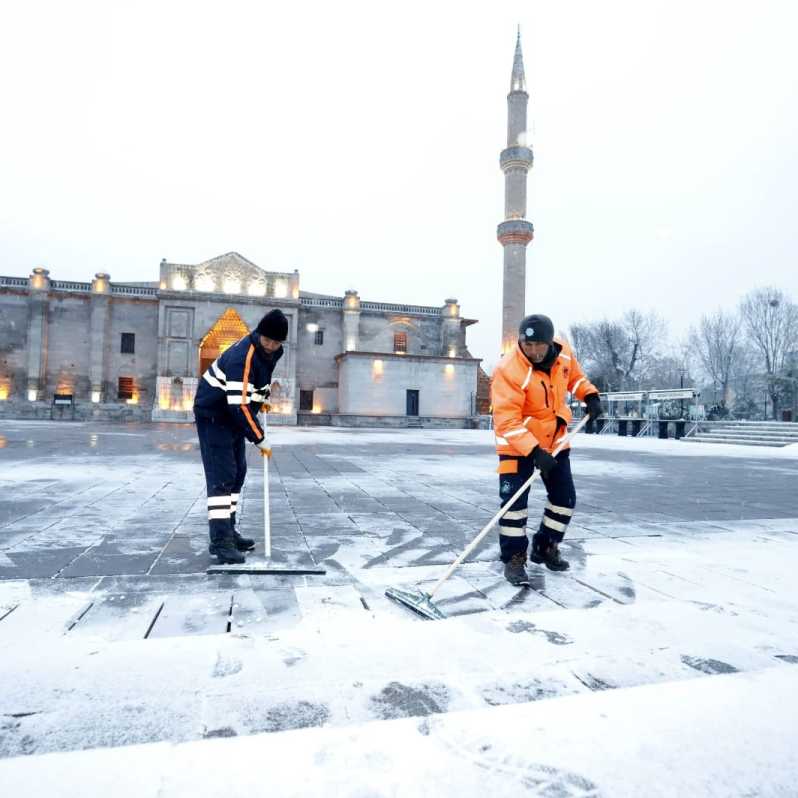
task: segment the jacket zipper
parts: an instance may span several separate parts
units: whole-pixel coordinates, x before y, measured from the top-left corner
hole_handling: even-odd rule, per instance
[[[544,390],[545,404],[547,408],[549,407],[548,392],[547,387],[544,381],[542,379],[541,382],[542,387],[543,385]]]

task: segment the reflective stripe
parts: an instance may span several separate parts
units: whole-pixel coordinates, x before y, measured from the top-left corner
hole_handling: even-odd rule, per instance
[[[226,376],[219,366],[218,363],[218,359],[212,363],[210,367],[213,371],[218,380],[222,382],[226,382]]]
[[[502,519],[505,520],[520,520],[528,518],[528,510],[526,509],[524,510],[508,511],[503,514]]]
[[[203,376],[208,383],[215,388],[218,388],[224,390],[224,385],[217,380],[212,374],[211,376],[210,370],[207,370]]]
[[[230,496],[217,496],[213,497],[208,497],[207,504],[208,508],[223,507],[228,507],[230,504]]]
[[[511,537],[526,537],[526,531],[524,527],[513,527],[505,526],[499,523],[500,534]]]
[[[564,532],[567,528],[566,524],[555,521],[544,515],[543,521],[543,525],[555,530],[559,532]]]
[[[571,516],[573,515],[573,509],[559,506],[553,504],[548,501],[545,509],[560,515]]]
[[[531,416],[524,418],[523,425],[526,427],[531,420],[532,422],[532,418]]]
[[[505,433],[505,437],[508,438],[523,434],[528,432],[528,430],[524,428],[520,429],[519,429],[511,431],[512,432]]]
[[[240,493],[234,493],[230,495],[230,498],[232,502],[237,502],[240,496]]]
[[[496,435],[495,438],[496,443],[502,445],[508,445],[508,441],[503,437]]]
[[[566,355],[561,353],[559,357],[570,361],[571,360],[570,356]]]
[[[208,520],[230,519],[231,511],[229,507],[221,509],[213,509],[208,511]]]
[[[525,390],[529,383],[532,375],[532,367],[530,366],[528,370],[528,372],[526,378],[521,387],[522,390]]]
[[[574,394],[581,383],[585,381],[585,380],[584,376],[576,382],[571,390],[571,393]]]
[[[241,404],[241,409],[245,416],[253,433],[254,433],[257,441],[262,440],[264,436],[259,427],[253,419],[248,406],[248,400],[238,402]],[[254,345],[250,344],[245,360],[245,364],[243,374],[243,382],[248,385],[252,359],[255,349]],[[228,397],[228,402],[235,404],[231,401],[232,397]]]
[[[250,401],[259,402],[264,402],[267,397],[257,394],[248,395],[245,397],[239,394],[227,394],[227,400],[230,405],[247,405]]]
[[[257,389],[249,383],[246,388],[246,392],[248,397],[257,401],[263,401],[269,395],[268,387]],[[225,383],[226,391],[234,393],[244,393],[244,386],[243,382],[229,381]]]

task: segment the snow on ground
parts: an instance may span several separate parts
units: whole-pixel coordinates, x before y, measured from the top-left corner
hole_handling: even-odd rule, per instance
[[[202,476],[191,426],[132,425],[124,436],[98,425],[74,427],[44,422],[40,428],[0,424],[7,443],[0,456],[0,535],[0,759],[2,796],[158,796],[209,795],[437,796],[445,795],[670,796],[790,795],[798,777],[793,731],[798,692],[798,616],[794,596],[798,554],[793,465],[780,450],[578,435],[573,460],[581,504],[563,549],[573,566],[566,575],[531,567],[533,588],[520,592],[503,580],[493,538],[435,594],[447,620],[427,623],[384,597],[386,586],[431,586],[495,509],[495,453],[491,431],[274,429],[272,511],[276,550],[324,565],[325,576],[209,577]],[[242,498],[242,531],[262,530],[260,468],[252,468]]]
[[[486,476],[496,471],[496,456],[494,451],[486,451],[463,460],[444,455],[403,456],[392,460],[384,460],[372,465],[371,470],[375,476],[404,475],[415,479],[420,478],[442,480],[452,478],[458,481],[477,481],[484,483]],[[575,456],[571,460],[573,473],[582,476],[611,476],[615,478],[633,478],[642,479],[657,477],[658,469],[638,463],[627,463],[615,461],[595,459],[580,459]],[[335,454],[321,454],[323,458],[354,463],[362,462],[362,456],[354,456]]]
[[[306,445],[343,446],[381,444],[396,444],[442,446],[471,446],[484,447],[491,452],[495,452],[495,436],[492,430],[446,430],[424,429],[394,430],[355,430],[333,427],[294,428],[284,427],[272,427],[268,433],[276,445]],[[590,435],[579,432],[573,441],[573,447],[594,450],[622,451],[691,457],[740,457],[761,459],[798,457],[798,445],[794,444],[784,447],[760,447],[729,444],[715,444],[648,437],[638,438],[613,435]]]
[[[164,798],[271,795],[333,798],[375,796],[507,796],[530,795],[569,798],[669,798],[673,796],[794,796],[798,757],[791,729],[797,708],[794,668],[775,668],[756,672],[578,695],[547,701],[408,719],[175,744],[165,743],[0,761],[0,777],[10,795],[57,796],[64,798],[133,798]]]

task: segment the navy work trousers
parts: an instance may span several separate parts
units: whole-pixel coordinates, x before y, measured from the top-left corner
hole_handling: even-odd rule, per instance
[[[547,501],[538,530],[534,536],[533,546],[545,546],[552,542],[559,543],[563,538],[572,516],[576,501],[576,495],[570,466],[569,449],[565,449],[556,456],[558,465],[542,478],[547,494]],[[526,534],[529,488],[511,505],[499,522],[499,536],[501,560],[507,563],[514,554],[527,552],[528,542]],[[519,457],[500,455],[499,482],[501,506],[505,506],[516,492],[534,472],[533,456]]]
[[[206,481],[209,528],[211,540],[227,537],[235,528],[237,507],[247,470],[245,446],[246,438],[226,418],[197,416],[196,424]]]

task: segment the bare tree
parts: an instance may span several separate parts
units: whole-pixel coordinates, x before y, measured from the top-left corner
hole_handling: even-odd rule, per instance
[[[702,365],[707,374],[712,380],[715,387],[720,389],[720,406],[727,407],[730,400],[730,384],[738,350],[740,321],[736,313],[727,313],[719,308],[714,314],[702,316],[698,329],[691,332]]]
[[[777,418],[781,395],[778,379],[784,370],[787,356],[798,347],[798,309],[780,289],[773,287],[764,287],[752,291],[743,298],[740,308],[748,334],[763,361],[768,393],[771,405],[773,419]]]
[[[606,390],[624,390],[639,384],[646,374],[647,369],[656,357],[665,334],[665,325],[654,312],[646,314],[633,308],[617,320],[603,320],[570,326],[570,336],[578,355],[587,365],[593,381],[601,383]]]

